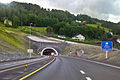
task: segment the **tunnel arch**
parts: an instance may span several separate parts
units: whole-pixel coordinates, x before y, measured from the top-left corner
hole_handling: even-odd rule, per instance
[[[59,54],[57,50],[55,48],[51,47],[47,47],[43,48],[40,54],[41,54],[42,57],[44,55],[44,51],[48,49],[50,49],[54,51],[55,52],[54,56],[58,56]]]

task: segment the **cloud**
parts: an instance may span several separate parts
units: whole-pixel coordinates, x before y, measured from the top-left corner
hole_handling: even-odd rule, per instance
[[[93,17],[101,19],[110,21],[119,22],[120,20],[120,0],[13,0],[15,1],[24,2],[36,4],[40,5],[41,7],[53,9],[53,8],[56,9],[68,10],[69,11],[72,13],[77,14],[81,13],[82,14],[86,14]],[[3,3],[14,1],[12,0],[4,0],[0,1],[1,2],[5,2]]]
[[[89,15],[96,18],[107,20],[113,21],[117,22],[120,21],[120,19],[115,21],[116,20],[112,20],[111,15],[111,14],[117,17],[118,16],[120,16],[120,0],[47,0],[50,2],[48,3],[52,5],[51,6],[58,8],[61,8],[69,11],[76,14],[80,13]]]
[[[120,16],[117,16],[110,14],[109,15],[108,21],[116,22],[120,22]]]

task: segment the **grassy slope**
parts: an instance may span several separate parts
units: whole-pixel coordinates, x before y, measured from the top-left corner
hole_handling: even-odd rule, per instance
[[[97,24],[86,24],[87,26],[97,28]],[[101,30],[102,29],[104,28],[106,32],[107,31],[108,33],[109,29],[104,27],[103,27],[100,25]]]
[[[10,52],[8,51],[13,52],[17,52],[21,51],[26,52],[28,47],[28,42],[24,37],[30,34],[30,27],[28,26],[18,26],[18,28],[5,27],[5,25],[4,24],[0,22],[0,50],[1,54],[3,52]],[[48,33],[46,31],[46,27],[32,27],[32,35],[34,35],[39,36]]]
[[[26,34],[17,29],[13,28],[5,27],[6,26],[1,23],[0,24],[0,51],[3,52],[10,52],[8,51],[17,52],[22,51],[26,52],[27,50],[27,44],[28,46],[27,40],[25,40],[24,36],[28,34]]]
[[[46,27],[33,27],[31,28],[32,30],[32,34],[37,36],[41,36],[40,35],[39,33],[44,34],[48,33],[46,31]],[[23,32],[28,33],[30,33],[30,26],[19,26],[18,29]]]

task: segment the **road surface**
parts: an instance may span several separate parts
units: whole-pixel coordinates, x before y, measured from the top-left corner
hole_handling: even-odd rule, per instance
[[[39,38],[41,37],[32,36],[28,36],[26,37],[34,41],[39,42],[43,42],[56,43],[60,43],[58,41],[54,41],[45,39]]]
[[[120,68],[118,67],[119,68],[112,66],[110,67],[108,64],[106,67],[106,64],[97,63],[93,61],[86,60],[81,58],[71,57],[62,56],[58,56],[57,58],[56,56],[56,61],[55,58],[53,57],[51,57],[44,59],[32,62],[30,62],[29,66],[26,72],[24,66],[20,67],[19,66],[13,67],[15,69],[7,68],[9,69],[1,70],[0,73],[0,80],[31,80],[120,80]],[[50,64],[42,69],[41,70],[40,68],[52,61],[54,58],[54,61]],[[36,72],[36,73],[31,75],[30,74],[34,72],[39,69],[41,71]],[[29,75],[30,75],[30,76],[24,79],[20,79],[25,77]]]
[[[99,64],[93,63],[94,62],[85,61],[84,59],[80,59],[71,57],[63,57],[65,56],[61,57],[63,56],[59,57],[61,56],[57,57],[55,61],[47,67],[41,71],[40,71],[28,78],[25,80],[120,80],[120,69],[115,68]]]
[[[25,60],[18,61],[6,63],[1,63],[0,68],[0,80],[20,80],[18,79],[25,75],[32,72],[33,71],[37,69],[42,66],[43,66],[53,59],[53,57],[46,57],[48,56],[40,58]],[[25,67],[27,64],[27,68]]]

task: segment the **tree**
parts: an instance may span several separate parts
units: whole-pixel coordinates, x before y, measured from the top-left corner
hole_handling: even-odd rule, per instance
[[[19,25],[20,21],[18,17],[17,16],[13,16],[12,23],[13,23],[13,27],[15,27],[15,28]]]
[[[78,27],[70,26],[65,26],[61,28],[60,29],[58,33],[61,35],[64,35],[68,37],[72,37],[79,34],[78,29]]]
[[[46,30],[48,34],[49,33],[52,33],[53,32],[53,28],[49,26],[48,26]]]
[[[60,28],[62,28],[66,26],[66,25],[70,25],[64,22],[60,22],[58,23],[53,26],[54,32],[58,34]]]

